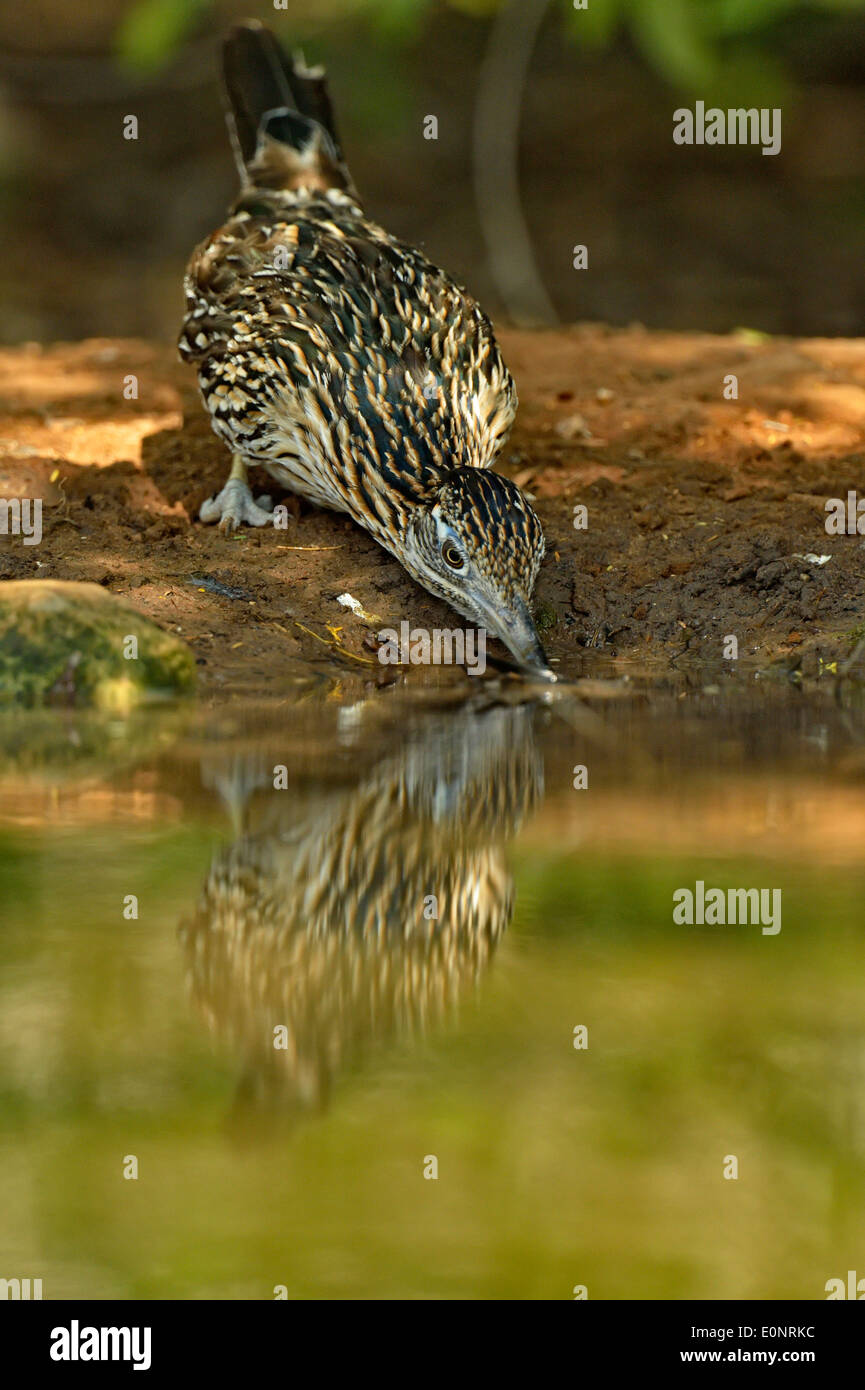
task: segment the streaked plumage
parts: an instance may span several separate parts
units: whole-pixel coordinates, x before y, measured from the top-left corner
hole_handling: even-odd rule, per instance
[[[475,712],[452,712],[409,730],[401,747],[353,787],[321,788],[305,796],[302,776],[291,791],[274,791],[268,777],[247,777],[247,783],[271,785],[268,794],[246,804],[237,839],[214,857],[195,915],[181,930],[193,999],[215,1036],[238,1052],[243,1074],[240,1101],[285,1111],[325,1105],[334,1077],[356,1064],[373,1045],[396,1041],[440,1024],[486,972],[512,913],[514,890],[503,847],[541,797],[543,765],[533,734],[531,706]],[[210,767],[206,780],[227,790],[245,771]],[[273,1048],[276,1027],[287,1029],[287,1047]],[[258,760],[262,770],[273,764],[274,751]],[[436,916],[424,915],[433,898]],[[227,797],[236,815],[236,796]]]
[[[226,527],[269,522],[268,500],[256,505],[246,482],[246,466],[260,465],[280,483],[317,504],[348,513],[398,559],[420,583],[505,641],[523,664],[550,675],[528,607],[545,546],[541,525],[515,485],[488,470],[511,430],[517,402],[514,384],[499,351],[490,322],[470,295],[414,248],[398,241],[365,216],[343,159],[323,74],[286,59],[267,29],[252,23],[233,30],[225,45],[225,76],[234,144],[244,185],[228,222],[194,252],[186,276],[187,312],[179,343],[182,356],[197,365],[200,387],[214,427],[236,457],[232,475],[222,493],[202,506],[201,517]]]

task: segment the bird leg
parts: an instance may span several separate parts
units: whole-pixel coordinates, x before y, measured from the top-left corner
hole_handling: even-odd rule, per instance
[[[269,496],[261,496],[256,504],[247,480],[247,467],[240,454],[234,454],[229,478],[219,493],[203,502],[199,511],[199,519],[205,523],[218,522],[220,531],[230,532],[245,524],[260,526],[272,523],[273,502]]]

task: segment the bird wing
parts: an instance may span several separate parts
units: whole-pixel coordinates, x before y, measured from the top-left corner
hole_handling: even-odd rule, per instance
[[[393,487],[416,488],[426,476],[457,467],[489,467],[502,447],[513,422],[517,401],[513,381],[502,359],[490,323],[471,296],[415,249],[399,242],[361,216],[346,196],[343,208],[332,194],[286,210],[277,197],[255,193],[240,201],[235,216],[193,255],[187,276],[187,314],[180,340],[181,355],[198,362],[203,389],[217,425],[220,416],[247,418],[247,446],[263,461],[303,437],[326,458],[339,459],[347,447],[354,458],[382,467]]]

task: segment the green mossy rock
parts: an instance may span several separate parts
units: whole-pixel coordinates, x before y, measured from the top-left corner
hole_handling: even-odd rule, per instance
[[[185,694],[194,690],[196,671],[194,656],[186,643],[165,631],[96,584],[40,580],[0,582],[0,707],[59,705],[91,706],[123,713],[149,700]],[[124,654],[135,649],[129,638],[137,641],[137,657]]]

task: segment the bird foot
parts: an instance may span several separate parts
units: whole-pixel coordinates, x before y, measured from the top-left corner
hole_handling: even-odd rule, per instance
[[[261,496],[256,503],[247,483],[238,478],[230,478],[219,493],[203,502],[199,511],[199,519],[205,523],[219,522],[219,530],[228,533],[243,525],[263,526],[272,523],[273,502],[269,496]]]

